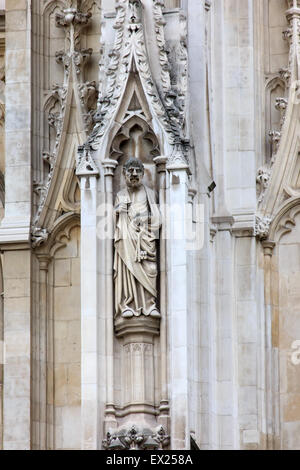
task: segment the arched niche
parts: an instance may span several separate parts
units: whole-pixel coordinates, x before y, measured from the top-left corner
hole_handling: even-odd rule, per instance
[[[43,108],[43,118],[44,142],[43,151],[45,156],[47,156],[43,161],[43,165],[42,176],[43,180],[47,178],[50,166],[49,159],[53,153],[55,149],[55,145],[57,134],[57,127],[58,121],[54,118],[59,117],[61,112],[61,108],[59,100],[54,94],[50,94],[45,101]]]
[[[157,193],[159,189],[159,178],[154,158],[162,154],[161,152],[158,139],[151,126],[151,119],[147,113],[146,104],[140,105],[141,101],[134,93],[132,95],[126,94],[129,105],[126,102],[126,110],[120,120],[123,123],[114,136],[111,142],[109,156],[118,162],[114,175],[113,185],[114,199],[119,190],[125,187],[125,183],[122,170],[124,164],[130,156],[140,159],[145,168],[144,184],[149,187]],[[128,402],[128,375],[127,370],[124,366],[128,351],[123,345],[122,339],[114,337],[114,402],[116,407],[118,418],[129,415],[131,408]],[[147,378],[151,377],[151,383],[147,388],[147,395],[152,388],[153,396],[149,401],[149,422],[155,419],[152,417],[156,415],[161,397],[161,360],[160,337],[155,337],[153,341],[153,368],[155,373],[149,373]],[[159,263],[159,274],[157,280],[158,293],[157,306],[164,316],[165,314],[165,307],[162,303],[162,294],[160,286],[161,280],[161,270],[165,270],[165,264]],[[158,242],[158,261],[162,250],[162,245]],[[151,366],[147,364],[149,371]],[[148,359],[149,351],[146,354]]]
[[[81,233],[79,216],[66,214],[54,227],[47,242],[35,250],[39,266],[37,284],[35,312],[33,316],[34,345],[35,357],[33,372],[33,398],[36,408],[40,410],[33,419],[34,430],[33,441],[38,449],[43,443],[47,450],[79,450],[81,446],[81,318],[80,243]],[[42,442],[37,430],[44,425],[44,416],[46,416],[46,443]],[[42,318],[45,322],[45,327],[42,327]],[[45,260],[48,261],[45,269]]]
[[[39,46],[41,48],[44,59],[43,68],[44,72],[43,77],[43,90],[46,91],[50,90],[52,85],[56,83],[63,83],[63,71],[59,64],[56,62],[55,53],[56,51],[65,49],[65,35],[63,29],[56,26],[55,15],[64,9],[68,7],[67,2],[60,0],[51,0],[44,4],[41,14],[41,32],[42,40]]]
[[[112,142],[110,153],[110,158],[114,159],[118,161],[118,165],[115,172],[114,181],[114,196],[123,187],[125,186],[125,183],[122,171],[122,167],[129,157],[134,157],[140,159],[144,165],[145,169],[144,183],[152,189],[154,190],[158,190],[158,184],[156,166],[154,162],[154,158],[160,155],[160,152],[158,140],[149,124],[139,116],[134,116],[129,118],[116,134]]]

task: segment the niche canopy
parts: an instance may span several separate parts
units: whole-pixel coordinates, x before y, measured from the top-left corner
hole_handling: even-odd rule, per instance
[[[133,116],[145,121],[157,137],[161,151],[168,156],[168,163],[182,167],[187,167],[187,141],[184,130],[186,106],[187,78],[186,22],[182,14],[179,21],[181,32],[178,48],[179,58],[179,65],[172,65],[168,58],[168,52],[164,34],[164,20],[162,11],[163,1],[143,2],[139,0],[119,0],[116,5],[115,40],[113,49],[106,55],[104,51],[100,68],[100,78],[98,107],[94,117],[95,125],[85,144],[91,154],[98,155],[100,159],[109,158],[112,142],[121,127]],[[149,40],[153,43],[150,57],[146,45]],[[174,78],[171,83],[171,74],[172,66],[174,70]],[[81,155],[78,154],[78,166],[81,166]],[[153,15],[149,15],[150,8]]]

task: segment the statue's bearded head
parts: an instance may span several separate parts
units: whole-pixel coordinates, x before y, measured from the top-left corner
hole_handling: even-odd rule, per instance
[[[144,167],[143,163],[139,160],[135,158],[132,157],[127,160],[123,167],[123,172],[127,186],[128,187],[132,189],[135,189],[141,186],[143,177],[144,175]]]

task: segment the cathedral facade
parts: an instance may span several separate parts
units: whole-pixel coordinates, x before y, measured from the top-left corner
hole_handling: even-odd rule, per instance
[[[0,5],[0,395],[0,450],[190,450],[300,450],[300,0],[1,0]]]

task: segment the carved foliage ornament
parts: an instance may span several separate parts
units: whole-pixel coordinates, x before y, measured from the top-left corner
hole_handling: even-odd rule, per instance
[[[154,431],[146,429],[140,432],[136,426],[132,426],[131,428],[122,430],[116,433],[112,434],[108,431],[106,438],[103,442],[103,448],[107,450],[163,450],[168,446],[170,441],[169,437],[162,426],[159,427]]]
[[[257,177],[256,182],[257,180],[258,194],[258,203],[260,204],[263,200],[266,190],[268,187],[270,179],[271,174],[271,170],[267,168],[263,167],[258,170]]]
[[[99,171],[96,164],[93,159],[90,149],[84,146],[80,146],[78,150],[77,160],[76,165],[76,175],[78,176],[99,175]]]
[[[56,14],[56,22],[57,26],[62,26],[62,27],[74,25],[78,25],[83,26],[87,25],[88,22],[91,16],[91,12],[85,13],[83,13],[79,11],[75,8],[68,8],[63,10],[63,12],[59,13]]]
[[[109,64],[105,71],[102,62],[99,69],[106,74],[106,80],[99,79],[106,84],[100,92],[97,111],[94,116],[95,126],[87,142],[88,146],[95,150],[100,146],[101,140],[110,127],[114,115],[119,108],[131,70],[136,70],[139,76],[152,113],[156,116],[168,137],[169,143],[174,144],[183,141],[184,108],[183,104],[187,85],[187,61],[185,24],[182,17],[181,47],[182,77],[181,94],[172,88],[170,79],[168,57],[164,36],[164,22],[161,10],[162,2],[154,0],[153,5],[153,11],[160,63],[163,93],[161,98],[151,73],[148,54],[146,49],[143,22],[143,7],[140,0],[118,0],[116,7],[117,14],[114,27],[116,31],[114,47],[109,54]],[[181,159],[186,163],[184,154]]]
[[[283,31],[283,38],[289,42],[289,62],[288,67],[279,69],[278,76],[284,81],[287,88],[291,86],[297,86],[299,78],[298,73],[300,35],[300,4],[298,0],[287,0],[287,5],[288,9],[286,13],[287,19],[289,23],[289,27]],[[274,163],[281,139],[282,135],[282,130],[288,105],[288,99],[284,98],[277,98],[276,101],[275,108],[281,112],[280,129],[276,130],[273,129],[268,133],[271,140],[272,148],[272,157],[271,164]]]
[[[260,240],[264,240],[268,238],[269,233],[271,224],[272,222],[272,218],[267,216],[263,217],[258,216],[257,215],[255,224],[254,235],[260,239]]]
[[[272,234],[274,238],[274,239],[279,240],[285,235],[289,233],[295,228],[297,224],[296,217],[300,212],[299,200],[295,201],[297,202],[294,202],[295,205],[288,210],[280,219],[278,225],[277,225],[275,234]]]
[[[67,40],[68,47],[67,51],[56,51],[56,61],[64,66],[64,83],[61,85],[54,85],[52,89],[51,96],[53,103],[48,116],[49,125],[55,129],[55,143],[53,148],[50,153],[45,151],[43,153],[43,160],[49,164],[49,171],[46,182],[36,184],[35,190],[40,196],[37,212],[34,218],[32,230],[32,238],[33,246],[39,246],[42,242],[46,240],[46,234],[47,230],[40,227],[39,219],[44,208],[52,181],[57,158],[59,151],[64,123],[66,114],[66,108],[67,100],[70,88],[74,85],[81,105],[81,113],[87,129],[91,127],[94,111],[92,108],[92,104],[97,98],[96,82],[84,82],[83,75],[83,67],[90,57],[92,53],[92,49],[80,49],[80,30],[87,25],[91,17],[91,12],[84,13],[75,8],[68,8],[56,14],[55,18],[57,27],[63,27],[65,31]],[[78,156],[80,167],[87,166],[87,157]],[[70,72],[72,66],[74,71],[73,78],[74,84],[72,85],[70,81]],[[94,163],[88,162],[93,165],[93,173],[98,173]]]
[[[35,248],[39,246],[47,240],[49,236],[49,232],[45,229],[33,226],[32,229],[32,247]]]

